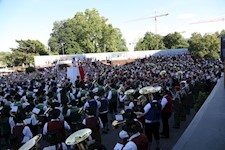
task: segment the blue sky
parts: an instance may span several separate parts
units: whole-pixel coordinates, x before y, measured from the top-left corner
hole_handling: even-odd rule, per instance
[[[176,31],[181,33],[186,38],[190,37],[191,33],[195,32],[206,33],[211,33],[225,29],[225,22],[221,21],[209,23],[190,25],[191,22],[210,20],[216,18],[225,18],[225,12],[224,8],[225,4],[225,0],[145,0],[0,0],[0,51],[9,51],[9,48],[13,47],[17,47],[15,40],[25,40],[29,39],[38,40],[47,46],[48,40],[53,27],[53,22],[71,18],[78,12],[83,12],[87,9],[95,8],[99,11],[100,15],[108,19],[107,23],[111,23],[115,27],[120,29],[130,49],[132,49],[133,45],[128,43],[134,43],[148,31],[155,33],[155,25],[154,18],[140,19],[141,18],[152,17],[156,15],[167,14],[170,14],[167,16],[157,18],[157,33],[163,35]],[[141,19],[134,21],[130,20]]]

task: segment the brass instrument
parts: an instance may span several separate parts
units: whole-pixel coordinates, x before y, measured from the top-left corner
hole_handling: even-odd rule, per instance
[[[134,89],[130,89],[124,92],[126,93],[123,94],[128,95],[132,94],[136,91]]]
[[[146,86],[148,87],[145,87],[139,90],[139,93],[142,94],[146,94],[159,92],[162,88],[161,86],[154,86],[156,87],[150,86]]]
[[[86,142],[84,142],[92,132],[92,130],[88,128],[84,128],[86,129],[82,129],[75,132],[68,137],[65,142],[67,146],[68,145],[74,145],[76,144],[79,150],[84,150],[88,149],[88,146]]]
[[[42,136],[42,134],[39,134],[37,135],[31,139],[19,148],[19,150],[28,150],[34,147],[38,142],[41,138]]]
[[[113,128],[115,129],[120,125],[124,125],[122,124],[126,123],[126,120],[120,121],[114,120],[112,123]]]

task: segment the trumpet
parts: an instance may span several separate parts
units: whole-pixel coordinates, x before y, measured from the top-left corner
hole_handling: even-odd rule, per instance
[[[112,123],[113,128],[115,129],[120,125],[124,125],[122,124],[126,123],[126,120],[120,121],[114,120]]]

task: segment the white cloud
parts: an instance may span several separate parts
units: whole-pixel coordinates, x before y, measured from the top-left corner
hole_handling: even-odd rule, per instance
[[[192,18],[196,16],[196,14],[192,13],[183,13],[185,14],[181,14],[177,16],[177,19],[188,19]]]

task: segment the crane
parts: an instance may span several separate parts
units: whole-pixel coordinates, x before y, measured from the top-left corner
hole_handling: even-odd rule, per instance
[[[170,15],[167,13],[166,14],[162,14],[149,17],[141,18],[136,19],[128,21],[129,22],[131,22],[141,20],[152,18],[154,18],[155,24],[155,34],[157,34],[157,18],[165,16],[166,16]]]
[[[222,18],[218,18],[207,20],[199,21],[190,23],[190,25],[196,24],[209,23],[214,22],[223,21],[224,23],[225,19],[224,17]]]

